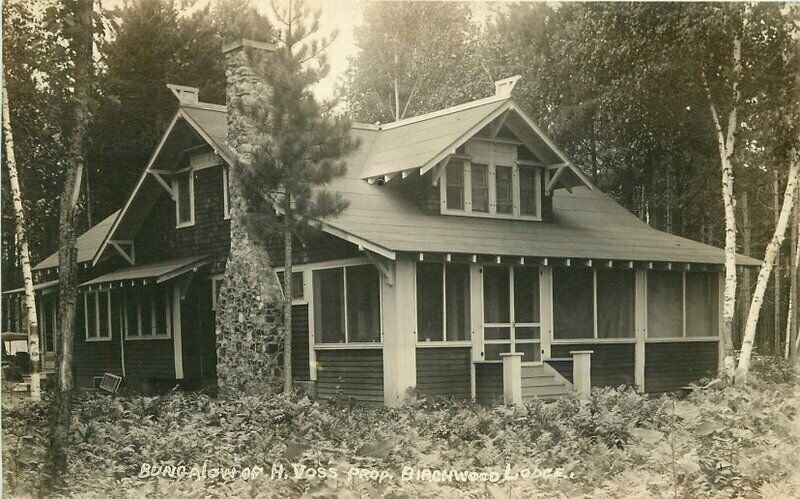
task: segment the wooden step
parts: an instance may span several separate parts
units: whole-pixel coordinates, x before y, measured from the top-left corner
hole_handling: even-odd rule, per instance
[[[561,384],[551,384],[553,385],[522,387],[522,393],[523,399],[530,397],[531,398],[545,396],[562,395],[567,393],[567,390],[565,386]]]
[[[537,376],[535,377],[522,378],[521,384],[523,388],[533,386],[542,386],[559,385],[563,386],[565,384],[557,380],[552,376]]]

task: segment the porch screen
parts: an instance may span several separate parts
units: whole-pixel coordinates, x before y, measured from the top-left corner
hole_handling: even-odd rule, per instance
[[[323,343],[380,342],[381,329],[380,302],[380,281],[377,269],[370,265],[359,265],[350,267],[319,270],[313,272],[314,319],[316,342]]]
[[[468,265],[419,262],[416,269],[417,335],[418,341],[464,341],[469,339],[470,327],[470,281]]]
[[[683,336],[683,276],[681,272],[658,271],[649,271],[647,279],[647,335],[651,338],[666,338]]]
[[[635,270],[621,270],[597,269],[596,276],[597,338],[633,338],[635,327],[635,310],[634,306],[635,292]]]
[[[554,335],[555,339],[581,339],[594,337],[593,288],[593,269],[565,267],[556,267],[553,271],[553,305]]]
[[[686,336],[691,337],[714,336],[718,335],[719,321],[718,274],[710,273],[687,272],[685,276],[686,310]]]

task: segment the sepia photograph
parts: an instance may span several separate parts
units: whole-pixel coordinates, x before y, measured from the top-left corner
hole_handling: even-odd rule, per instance
[[[800,2],[669,2],[314,0],[2,0],[2,110],[0,264],[2,498],[174,498],[800,498]]]

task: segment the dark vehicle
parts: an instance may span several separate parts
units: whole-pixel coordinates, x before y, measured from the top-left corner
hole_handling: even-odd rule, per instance
[[[30,373],[31,367],[30,356],[27,350],[27,335],[23,333],[9,332],[4,332],[0,337],[2,345],[2,369],[4,381],[22,381],[24,374]]]

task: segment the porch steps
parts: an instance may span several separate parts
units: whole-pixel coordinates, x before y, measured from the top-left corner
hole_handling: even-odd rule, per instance
[[[555,399],[568,393],[572,389],[571,384],[554,370],[546,365],[541,365],[537,366],[522,366],[522,395],[523,401],[529,401],[537,398],[549,400]]]

